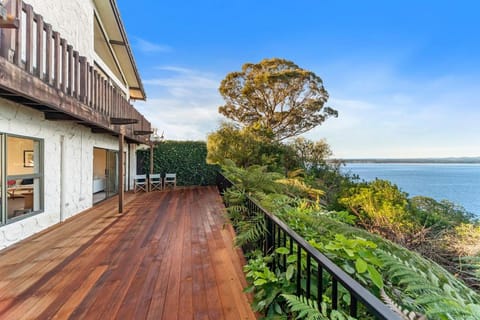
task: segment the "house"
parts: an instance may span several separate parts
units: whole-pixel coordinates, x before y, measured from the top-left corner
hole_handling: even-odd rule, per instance
[[[131,189],[136,168],[136,148],[143,144],[148,144],[152,125],[131,105],[130,100],[145,100],[146,96],[115,0],[3,0],[0,22],[0,249],[8,246],[91,207],[99,201],[117,194],[123,179],[125,191]],[[119,175],[122,158],[124,154],[123,177]]]

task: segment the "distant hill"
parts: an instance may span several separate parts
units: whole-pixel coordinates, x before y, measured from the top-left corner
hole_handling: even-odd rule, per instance
[[[389,158],[367,159],[340,159],[346,163],[441,163],[446,164],[450,163],[467,164],[473,164],[480,163],[480,157],[448,157],[444,158]]]

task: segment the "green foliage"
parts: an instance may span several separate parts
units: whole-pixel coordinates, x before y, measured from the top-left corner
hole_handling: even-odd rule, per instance
[[[282,294],[282,296],[287,302],[288,306],[292,312],[296,313],[296,319],[314,320],[318,320],[329,319],[325,315],[321,313],[318,305],[316,301],[307,298],[302,296],[298,297],[298,296],[286,294]]]
[[[315,142],[304,138],[305,137],[298,137],[289,143],[296,156],[297,160],[302,168],[307,171],[311,171],[318,170],[319,167],[324,167],[326,164],[326,159],[330,157],[332,154],[330,147],[324,139]]]
[[[237,236],[235,239],[235,245],[242,247],[249,244],[252,244],[264,238],[266,231],[265,220],[262,214],[246,217],[236,225]]]
[[[330,211],[324,214],[326,216],[334,220],[347,224],[351,225],[355,225],[357,220],[357,217],[351,214],[347,211]]]
[[[277,182],[282,184],[287,187],[285,191],[288,194],[294,197],[299,197],[312,199],[318,202],[320,198],[324,193],[322,190],[314,188],[306,183],[304,178],[302,176],[303,172],[302,168],[294,171],[289,172],[287,178],[279,179],[278,178]]]
[[[335,239],[330,241],[327,245],[321,247],[329,253],[334,252],[336,261],[340,258],[344,261],[343,269],[352,274],[362,282],[366,284],[368,279],[379,289],[383,289],[383,280],[381,275],[377,269],[382,266],[382,262],[375,256],[374,251],[378,246],[373,242],[359,237],[348,239],[342,234],[336,234]]]
[[[246,170],[233,167],[227,169],[228,174],[240,187],[228,197],[240,203],[244,202],[246,195],[252,196],[268,210],[274,213],[307,241],[362,284],[396,311],[409,319],[478,319],[480,304],[480,296],[439,265],[376,235],[344,223],[343,220],[353,222],[350,215],[346,212],[323,211],[321,207],[307,198],[301,193],[292,194],[290,189],[278,183],[278,174],[267,173],[265,167],[255,166]],[[312,304],[300,297],[290,298],[296,291],[287,285],[296,275],[296,248],[290,253],[288,242],[286,247],[277,248],[273,255],[254,262],[261,271],[250,274],[251,288],[256,294],[255,301],[257,307],[271,317],[282,314],[292,317],[304,316],[316,314]],[[350,186],[349,193],[342,195],[362,214],[359,218],[365,223],[377,218],[386,224],[400,221],[404,230],[417,230],[414,225],[419,221],[426,221],[424,217],[416,218],[411,215],[421,208],[410,203],[406,195],[388,182],[378,181],[372,185],[361,183],[355,188]],[[471,250],[478,248],[480,227],[472,224],[459,223],[464,220],[461,211],[450,220],[448,207],[442,214],[446,217],[442,221],[454,221],[457,225],[449,229],[459,242],[471,244]],[[461,259],[464,268],[468,269],[472,276],[477,272],[480,259]],[[339,309],[347,310],[350,299],[349,293],[340,286],[339,291]],[[284,255],[288,266],[283,271],[270,269],[269,264],[275,256],[278,262]],[[242,213],[236,216],[237,223],[247,219],[245,206],[239,205],[235,210]],[[324,301],[328,302],[331,283],[323,277]],[[372,318],[360,305],[359,318],[364,319]],[[342,313],[328,309],[328,316],[332,319],[337,316],[341,319]],[[247,227],[238,235],[256,232]],[[315,288],[317,280],[313,274],[311,286]],[[305,259],[302,259],[301,269],[305,268]],[[392,210],[401,217],[392,216]],[[313,270],[318,267],[316,263],[312,263]],[[357,190],[364,197],[356,195]],[[312,289],[314,300],[316,290]],[[428,202],[431,207],[437,204]],[[305,279],[301,286],[305,288]],[[422,210],[426,208],[423,201]],[[380,217],[383,213],[388,217]],[[268,268],[268,273],[262,268]]]
[[[271,257],[261,257],[260,253],[256,253],[255,258],[250,259],[247,265],[244,266],[244,270],[248,281],[251,285],[244,290],[247,292],[254,292],[254,300],[252,306],[254,311],[263,312],[267,319],[286,314],[285,305],[281,294],[285,292],[293,292],[295,287],[293,283],[285,276],[285,273],[271,271],[267,264],[271,261]]]
[[[283,185],[276,182],[276,181],[284,177],[280,174],[275,172],[268,172],[266,166],[261,166],[255,165],[244,169],[236,167],[231,161],[226,161],[225,165],[222,167],[225,173],[229,178],[235,184],[237,189],[244,190],[250,195],[254,195],[254,198],[261,198],[268,193],[273,193],[282,192],[284,189]]]
[[[256,64],[247,63],[242,66],[242,71],[229,73],[221,83],[219,90],[225,101],[225,105],[219,107],[219,112],[228,118],[247,127],[256,126],[262,129],[266,137],[271,137],[275,141],[280,141],[303,133],[321,124],[330,116],[337,116],[338,112],[329,107],[323,107],[328,99],[328,94],[324,87],[321,79],[312,72],[302,69],[289,60],[275,58],[273,59],[265,59]]]
[[[368,230],[379,234],[398,243],[406,244],[409,239],[407,236],[415,232],[415,225],[412,220],[407,194],[403,192],[395,185],[387,181],[377,179],[371,182],[359,184],[348,189],[338,201],[344,205],[353,213],[358,217],[361,225]]]
[[[415,216],[418,221],[418,223],[437,232],[452,228],[463,223],[469,223],[474,219],[474,215],[468,212],[463,208],[452,203],[446,200],[438,201],[428,197],[420,196],[416,196],[409,200],[413,210],[415,211]]]
[[[223,164],[226,159],[232,160],[237,166],[246,167],[256,164],[264,164],[265,158],[273,156],[266,152],[270,145],[268,141],[252,127],[242,128],[232,123],[223,122],[217,131],[208,135],[207,144],[208,153],[207,158],[208,163],[217,164]]]
[[[287,294],[281,294],[287,302],[287,304],[291,311],[297,315],[295,319],[316,320],[355,320],[355,318],[349,316],[343,313],[332,309],[329,316],[327,312],[328,309],[326,303],[323,302],[320,309],[315,300],[308,299],[303,296],[298,296]]]
[[[422,267],[422,263],[417,263],[418,258],[407,260],[402,259],[390,252],[379,250],[378,254],[384,265],[385,275],[389,282],[389,298],[393,297],[409,310],[415,310],[423,314],[427,315],[429,319],[478,319],[480,306],[480,297],[474,292],[461,283],[447,272],[439,273],[437,268],[426,268]]]
[[[177,185],[189,186],[190,185],[211,185],[215,184],[216,175],[219,168],[215,165],[210,165],[206,163],[206,158],[207,152],[205,142],[197,141],[166,141],[154,147],[154,173],[177,173]],[[148,173],[150,166],[150,150],[137,150],[138,159],[144,159],[140,165],[143,172]]]

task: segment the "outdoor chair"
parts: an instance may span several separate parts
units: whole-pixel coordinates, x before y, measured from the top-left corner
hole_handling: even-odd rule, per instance
[[[147,192],[147,179],[145,174],[141,175],[136,175],[134,179],[134,193],[135,193],[140,190],[142,190],[145,192]]]
[[[158,190],[162,190],[162,179],[160,174],[151,174],[149,175],[150,183],[150,191]]]
[[[168,186],[172,186],[174,189],[176,186],[176,173],[167,173],[165,174],[164,183],[164,188],[166,188]]]

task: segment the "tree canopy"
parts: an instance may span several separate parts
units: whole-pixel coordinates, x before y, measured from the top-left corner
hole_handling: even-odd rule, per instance
[[[337,111],[324,105],[328,99],[328,93],[324,87],[321,78],[310,71],[301,68],[292,62],[284,59],[274,58],[261,60],[258,64],[247,63],[242,66],[242,71],[229,73],[221,83],[219,90],[225,101],[224,105],[219,107],[219,112],[230,119],[245,126],[255,125],[260,126],[270,133],[274,141],[280,141],[306,132],[322,123],[329,117],[338,115]]]
[[[297,158],[301,165],[305,169],[318,169],[319,166],[325,164],[327,158],[333,155],[329,145],[324,139],[317,141],[312,141],[303,137],[297,137],[289,144],[293,149]]]

